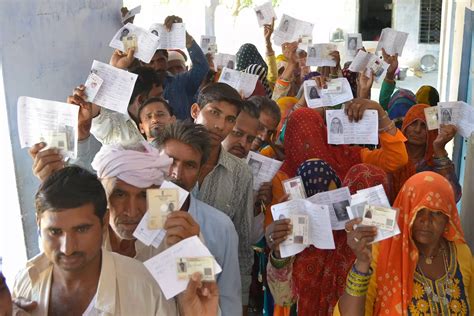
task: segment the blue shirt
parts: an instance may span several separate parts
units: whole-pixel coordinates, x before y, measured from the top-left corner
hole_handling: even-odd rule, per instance
[[[187,49],[192,63],[192,68],[188,71],[174,75],[169,75],[165,78],[163,86],[164,86],[163,97],[168,100],[174,111],[174,113],[177,119],[183,120],[191,117],[190,112],[190,108],[194,101],[195,96],[202,82],[209,70],[209,66],[206,57],[197,43],[193,40],[191,47]]]
[[[222,268],[222,272],[217,277],[217,282],[220,292],[219,305],[223,315],[242,316],[241,284],[238,254],[238,236],[233,223],[227,215],[211,206],[197,199],[192,195],[190,195],[190,204],[188,212],[200,226],[201,233],[204,238],[205,244]]]

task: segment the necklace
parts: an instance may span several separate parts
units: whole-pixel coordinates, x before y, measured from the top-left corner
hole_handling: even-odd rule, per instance
[[[417,265],[417,269],[420,273],[422,275],[425,292],[432,300],[432,301],[436,303],[436,309],[438,309],[438,303],[445,305],[449,304],[449,299],[446,297],[452,295],[453,291],[452,287],[454,283],[450,275],[448,265],[448,259],[445,252],[443,247],[442,256],[443,254],[443,261],[446,274],[444,284],[443,283],[444,292],[443,297],[435,293],[423,271],[419,265]]]
[[[435,259],[442,251],[444,255],[444,247],[439,247],[438,252],[436,254],[429,256],[424,255],[423,253],[419,252],[420,254],[424,259],[426,264],[430,265],[432,264],[434,259]]]

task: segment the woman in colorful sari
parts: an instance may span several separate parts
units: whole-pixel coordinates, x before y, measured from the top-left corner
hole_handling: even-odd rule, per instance
[[[454,166],[449,158],[445,147],[448,142],[452,140],[456,133],[456,127],[453,125],[441,125],[440,130],[428,130],[424,109],[429,107],[429,105],[419,104],[410,109],[407,113],[402,126],[402,131],[407,139],[406,145],[409,161],[404,167],[392,173],[392,180],[394,192],[391,201],[397,195],[406,180],[416,173],[423,171],[433,171],[442,175],[450,181],[455,193],[455,200],[459,201],[462,194],[458,179],[455,173]]]
[[[347,278],[346,289],[338,304],[338,309],[335,314],[352,315],[471,315],[474,302],[474,264],[472,254],[464,239],[451,183],[440,175],[430,171],[419,173],[411,177],[404,185],[397,197],[393,207],[399,209],[398,224],[402,234],[370,246],[376,234],[376,228],[371,226],[356,226],[362,219],[350,220],[346,225],[347,241],[357,258]]]
[[[270,256],[270,263],[267,268],[267,277],[268,283],[276,302],[287,306],[297,301],[298,315],[331,315],[334,307],[344,290],[346,276],[355,259],[355,258],[347,244],[347,237],[343,229],[339,231],[333,231],[333,236],[336,246],[334,250],[323,250],[310,246],[293,258],[279,259],[276,247]],[[341,182],[333,169],[326,162],[316,159],[305,161],[298,169],[297,175],[301,176],[307,196],[311,196],[318,193],[333,190],[341,187]],[[359,164],[352,167],[349,171],[343,183],[349,184],[350,191],[363,189],[381,184],[385,186],[387,182],[386,173],[380,168],[365,164]],[[285,237],[290,230],[286,220],[274,221],[276,227],[273,238],[276,244]]]
[[[404,142],[407,140],[400,131],[396,129],[378,103],[373,101],[362,99],[355,99],[353,104],[348,104],[347,108],[352,117],[359,116],[362,109],[377,109],[379,113],[379,131],[380,149],[371,150],[357,146],[350,146],[344,145],[336,146],[327,144],[327,128],[321,114],[314,109],[302,108],[295,111],[290,115],[285,132],[284,141],[285,161],[272,182],[273,186],[273,196],[272,205],[278,203],[285,194],[282,181],[294,177],[298,166],[308,159],[317,158],[325,161],[332,166],[339,178],[343,179],[350,168],[358,163],[366,163],[378,166],[387,172],[393,172],[404,166],[409,161]],[[265,213],[265,227],[268,227],[273,220],[270,212]]]
[[[387,196],[390,196],[391,189],[391,185],[387,174],[384,170],[379,167],[373,165],[367,164],[361,163],[363,164],[357,164],[350,168],[345,177],[342,184],[343,187],[348,187],[350,191],[351,195],[356,194],[358,190],[361,190],[381,184],[383,187]]]

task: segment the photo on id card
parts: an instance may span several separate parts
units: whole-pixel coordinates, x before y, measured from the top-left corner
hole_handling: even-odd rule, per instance
[[[361,224],[369,226],[375,226],[380,229],[392,231],[394,230],[397,218],[397,210],[395,209],[378,206],[366,205],[364,209],[364,213],[363,215]]]
[[[428,130],[435,130],[439,128],[438,108],[437,106],[433,106],[424,109],[425,119],[426,117],[427,126]]]
[[[293,178],[285,180],[283,182],[285,193],[289,195],[289,200],[301,199],[305,199],[306,195],[301,177],[298,176]]]
[[[133,49],[137,50],[138,46],[137,36],[135,34],[131,34],[122,38],[121,40],[123,44],[124,50],[125,53],[126,51],[127,53],[128,49]]]
[[[212,257],[192,257],[190,258],[179,258],[176,260],[177,264],[177,273],[178,279],[189,279],[195,272],[199,272],[202,276],[203,281],[215,281],[214,270],[214,261]]]
[[[73,150],[74,146],[74,128],[70,126],[66,125],[55,131],[47,131],[45,134],[41,135],[39,141],[47,143],[47,148],[58,148],[63,152],[67,152]]]
[[[148,212],[150,212],[149,216],[148,229],[154,230],[162,228],[165,222],[168,215],[177,209],[179,204],[179,193],[178,189],[172,188],[165,189],[147,189],[147,202]]]
[[[288,236],[288,241],[297,244],[309,244],[309,235],[308,231],[309,227],[309,220],[307,215],[295,214],[294,214],[290,216],[292,227],[292,232],[290,236]]]
[[[97,94],[103,82],[103,79],[99,77],[96,73],[92,72],[91,72],[88,77],[84,85],[85,87],[86,101],[89,102],[93,102],[95,97]]]

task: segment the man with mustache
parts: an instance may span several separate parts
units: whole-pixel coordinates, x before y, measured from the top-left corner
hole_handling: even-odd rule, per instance
[[[119,144],[103,146],[94,159],[92,166],[95,170],[105,189],[108,201],[109,219],[108,233],[104,242],[106,249],[131,257],[143,262],[149,259],[169,246],[173,245],[182,240],[195,235],[199,235],[199,226],[187,212],[173,212],[168,217],[164,225],[167,233],[165,238],[158,249],[151,246],[145,246],[134,237],[133,233],[147,210],[146,195],[146,189],[154,187],[159,187],[167,176],[172,160],[166,155],[162,154],[145,141],[124,145]]]
[[[146,138],[147,142],[152,142],[159,134],[162,129],[168,124],[175,122],[176,118],[172,108],[167,101],[162,98],[158,97],[154,97],[147,100],[142,104],[138,110],[138,114],[139,126],[140,131]]]
[[[235,156],[242,159],[246,158],[250,150],[250,148],[257,135],[259,127],[259,121],[260,111],[251,101],[242,101],[241,111],[238,116],[235,124],[231,132],[227,136],[222,143],[223,148]]]
[[[166,300],[158,286],[144,266],[139,262],[116,253],[110,252],[102,248],[104,232],[109,229],[106,196],[103,188],[96,176],[79,167],[67,167],[52,174],[40,187],[35,198],[37,222],[41,236],[43,252],[28,262],[25,268],[16,277],[12,298],[22,297],[38,303],[34,313],[41,315],[81,315],[85,314],[118,315],[177,315],[177,308],[175,300]],[[188,294],[200,281],[193,278],[188,287],[188,292],[178,298],[181,315],[192,315],[200,309],[213,304],[217,313],[216,287],[211,283],[202,300],[197,300],[203,304],[194,305],[196,296]]]
[[[260,114],[260,110],[253,102],[247,101],[242,101],[241,111],[238,116],[236,123],[232,131],[225,139],[222,143],[223,148],[238,158],[245,159],[251,149],[251,147],[259,132],[261,123],[259,120]],[[252,242],[255,243],[259,241],[263,236],[263,215],[261,212],[263,206],[272,201],[272,187],[271,182],[266,182],[262,184],[255,197],[254,210],[255,219],[254,217],[254,226]]]
[[[191,106],[191,115],[195,123],[203,125],[211,136],[210,155],[207,161],[201,168],[198,180],[198,185],[194,190],[195,196],[200,200],[227,214],[231,219],[239,236],[239,258],[242,286],[242,299],[244,312],[247,306],[253,261],[252,236],[254,210],[253,195],[253,184],[252,175],[247,165],[240,159],[234,156],[223,149],[221,143],[233,129],[241,108],[242,101],[238,92],[230,86],[224,83],[211,83],[203,88],[199,94],[197,102]]]
[[[188,212],[199,224],[202,236],[206,245],[223,269],[222,273],[217,276],[217,282],[220,294],[220,306],[223,315],[233,315],[238,316],[242,315],[241,284],[238,256],[239,239],[233,223],[227,215],[211,206],[197,199],[194,195],[190,194],[180,211]],[[188,122],[177,122],[168,125],[162,130],[157,138],[152,144],[161,150],[173,160],[169,173],[170,180],[189,192],[193,191],[197,184],[203,166],[208,160],[211,148],[209,134],[203,126]]]

